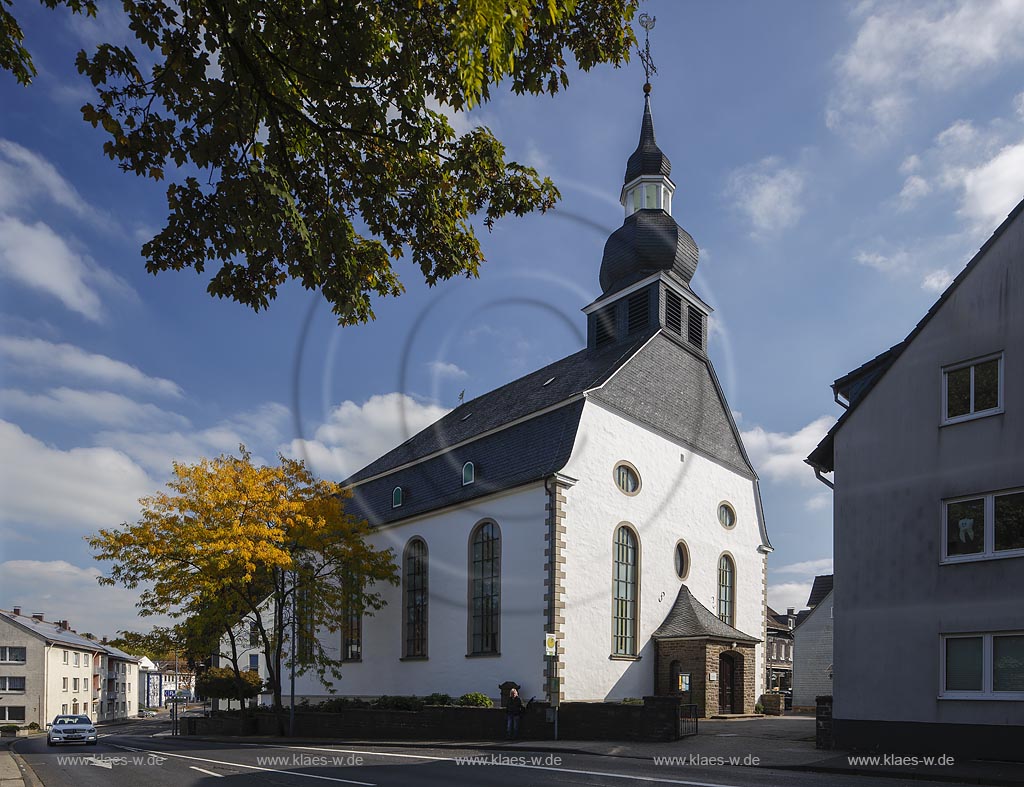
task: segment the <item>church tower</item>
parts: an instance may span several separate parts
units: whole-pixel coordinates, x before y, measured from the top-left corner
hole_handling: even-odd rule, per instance
[[[672,199],[676,187],[670,176],[672,164],[656,143],[650,100],[650,85],[646,84],[639,144],[628,160],[619,199],[625,211],[624,223],[606,241],[600,272],[601,296],[583,310],[588,316],[588,348],[595,349],[634,338],[652,328],[660,327],[680,338],[701,354],[706,353],[707,318],[711,310],[689,287],[697,269],[699,250],[691,235],[676,222],[672,215]]]

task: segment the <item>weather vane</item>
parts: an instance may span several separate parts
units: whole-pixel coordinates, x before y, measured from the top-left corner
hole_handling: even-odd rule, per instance
[[[650,15],[645,12],[640,14],[638,19],[639,25],[645,29],[645,44],[642,50],[638,47],[638,54],[645,71],[645,78],[644,93],[649,94],[651,90],[650,80],[652,75],[658,74],[651,55],[649,39],[649,33],[655,26],[656,18]]]

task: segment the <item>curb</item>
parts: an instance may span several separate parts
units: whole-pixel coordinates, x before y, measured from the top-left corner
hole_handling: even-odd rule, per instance
[[[811,765],[797,765],[793,766],[775,766],[774,769],[791,771],[850,775],[919,781],[926,781],[984,785],[988,787],[1024,787],[1024,778],[1005,778],[986,776],[979,776],[968,774],[941,774],[925,773],[914,771],[884,771],[866,770],[849,767],[826,767]]]
[[[28,764],[13,747],[18,741],[23,739],[15,739],[6,744],[7,752],[21,773],[21,782],[28,787],[44,787],[42,783]]]

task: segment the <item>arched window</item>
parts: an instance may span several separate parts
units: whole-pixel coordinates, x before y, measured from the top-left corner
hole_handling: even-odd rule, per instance
[[[730,556],[722,555],[719,562],[718,572],[719,578],[718,583],[719,587],[718,596],[718,617],[728,625],[733,626],[735,619],[735,601],[734,597],[735,581],[735,566]]]
[[[422,538],[414,538],[407,544],[403,561],[404,631],[404,657],[426,657],[428,637],[428,605],[429,599],[427,546]]]
[[[393,491],[392,500],[392,507],[395,508],[400,507],[403,503],[403,496],[404,498],[403,490],[400,486],[396,486]]]
[[[499,653],[500,640],[501,550],[500,532],[496,524],[488,521],[478,525],[473,532],[470,542],[470,655]]]
[[[620,656],[636,656],[638,608],[638,564],[639,554],[637,537],[630,527],[623,525],[616,530],[613,550],[613,631],[612,654]]]
[[[674,563],[677,576],[684,581],[687,577],[690,565],[690,559],[687,544],[682,540],[677,542],[674,555]]]
[[[622,492],[630,496],[635,495],[639,492],[641,483],[638,472],[634,466],[628,462],[622,461],[615,466],[615,480],[616,484]]]
[[[469,485],[474,483],[475,479],[475,465],[471,462],[466,462],[463,467],[462,473],[463,481],[463,485]]]

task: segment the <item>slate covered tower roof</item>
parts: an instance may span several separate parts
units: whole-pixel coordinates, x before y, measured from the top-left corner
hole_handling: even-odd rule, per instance
[[[671,215],[671,200],[676,186],[670,178],[671,162],[656,143],[649,91],[649,86],[645,85],[644,109],[638,146],[628,159],[620,199],[625,211],[624,224],[610,236],[605,245],[600,274],[603,296],[612,295],[655,273],[664,272],[672,274],[686,287],[695,273],[698,262],[698,248],[691,235],[678,225]]]
[[[661,175],[667,177],[671,174],[671,163],[667,156],[661,151],[656,142],[650,103],[650,93],[645,88],[645,103],[638,146],[628,159],[624,179],[624,185],[643,175]]]

